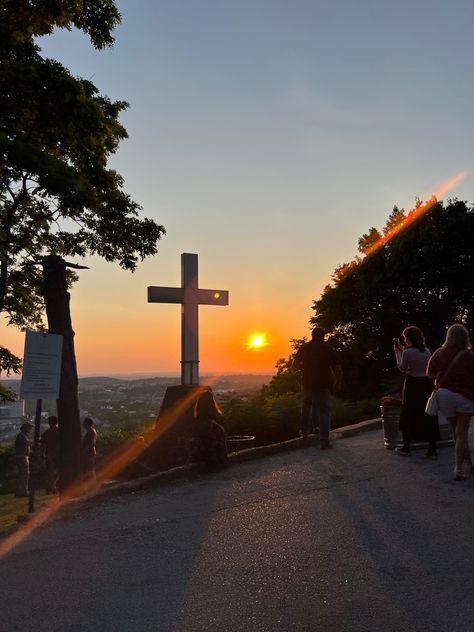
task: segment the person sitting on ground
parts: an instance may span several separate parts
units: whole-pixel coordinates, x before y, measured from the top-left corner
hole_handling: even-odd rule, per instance
[[[473,463],[469,447],[469,430],[470,420],[474,413],[474,353],[472,349],[468,330],[461,324],[454,324],[447,330],[446,339],[442,347],[434,351],[427,368],[427,375],[435,379],[435,384],[438,389],[437,394],[438,411],[450,421],[455,437],[455,458],[454,481],[463,481],[466,477],[462,471],[463,462],[467,462],[470,473],[474,473]]]
[[[16,497],[24,497],[28,496],[29,477],[30,473],[29,468],[30,444],[28,439],[28,435],[32,428],[32,424],[25,422],[20,427],[20,431],[16,437],[15,442],[15,447],[16,461],[18,473],[18,483]]]
[[[40,442],[42,459],[45,465],[46,475],[46,493],[57,493],[58,489],[60,449],[58,419],[56,416],[49,416],[48,420],[49,428],[43,432]]]
[[[194,410],[194,417],[198,426],[197,433],[197,455],[198,460],[203,461],[208,467],[215,468],[224,467],[227,463],[227,447],[226,434],[223,426],[219,423],[223,418],[222,413],[217,404],[211,391],[206,389],[199,397],[196,402]]]

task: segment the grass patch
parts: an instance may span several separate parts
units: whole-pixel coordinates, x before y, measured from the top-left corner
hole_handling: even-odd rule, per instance
[[[28,498],[17,498],[12,494],[0,495],[0,534],[2,534],[14,526],[18,525],[18,516],[24,515],[28,513]],[[55,495],[48,494],[48,495],[42,492],[35,492],[35,507],[37,512],[45,502],[55,497]]]

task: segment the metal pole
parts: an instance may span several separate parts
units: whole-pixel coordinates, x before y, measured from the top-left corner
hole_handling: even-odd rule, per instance
[[[37,486],[41,468],[40,449],[40,429],[42,405],[42,400],[38,399],[36,402],[36,406],[34,426],[34,436],[32,456],[30,458],[29,494],[29,500],[28,513],[35,513],[35,490]]]

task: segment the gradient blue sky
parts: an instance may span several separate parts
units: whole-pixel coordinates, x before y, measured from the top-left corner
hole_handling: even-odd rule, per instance
[[[382,227],[394,204],[411,207],[415,196],[429,197],[439,183],[465,170],[469,175],[451,195],[473,201],[474,123],[473,43],[474,3],[466,1],[341,1],[219,0],[182,1],[139,0],[117,2],[123,17],[113,50],[95,51],[78,32],[61,31],[41,41],[44,54],[58,58],[76,74],[92,80],[103,94],[130,102],[130,109],[121,117],[130,135],[111,162],[124,177],[127,191],[144,206],[144,214],[164,224],[167,230],[156,259],[146,262],[134,276],[92,258],[72,294],[79,369],[83,373],[110,373],[140,371],[171,371],[179,369],[179,307],[146,305],[146,285],[179,285],[179,253],[199,252],[201,286],[229,289],[231,304],[228,308],[201,308],[201,371],[271,371],[277,359],[290,353],[289,339],[307,334],[312,300],[317,298],[336,266],[354,257],[358,238],[371,226]],[[246,350],[245,340],[252,331],[267,331],[269,346],[258,352]],[[5,332],[6,340],[21,354],[20,336]]]

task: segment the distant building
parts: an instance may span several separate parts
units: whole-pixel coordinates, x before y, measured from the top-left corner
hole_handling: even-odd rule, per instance
[[[5,426],[3,425],[16,424],[21,423],[25,416],[25,400],[19,400],[18,401],[6,403],[0,406],[0,425]]]
[[[20,425],[25,419],[25,404],[24,400],[18,400],[18,401],[7,403],[0,405],[0,442],[10,441],[18,431]]]

